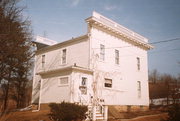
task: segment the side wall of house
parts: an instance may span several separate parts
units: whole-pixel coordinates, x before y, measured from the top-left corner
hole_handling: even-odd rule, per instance
[[[63,44],[55,48],[48,50],[44,50],[44,51],[37,54],[36,54],[34,74],[33,85],[32,99],[32,103],[37,103],[39,102],[40,88],[40,81],[42,80],[43,83],[42,88],[46,88],[41,92],[42,98],[41,98],[43,103],[46,102],[50,102],[55,100],[53,99],[57,97],[52,98],[52,91],[55,94],[59,94],[59,92],[54,92],[57,88],[57,90],[61,91],[60,87],[56,86],[58,85],[53,85],[51,84],[57,82],[59,77],[58,76],[52,77],[48,77],[44,78],[39,75],[38,73],[41,72],[52,71],[50,70],[59,69],[65,67],[74,65],[75,62],[77,66],[86,67],[86,69],[89,65],[89,43],[88,38],[83,38],[83,39],[75,41],[71,43],[67,44]],[[62,64],[62,54],[63,49],[66,49],[66,63],[64,64]],[[68,96],[66,96],[65,95],[64,100],[70,99]],[[63,95],[57,95],[60,97],[56,99],[59,100],[59,98]],[[43,61],[42,57],[44,54],[45,56]],[[54,88],[51,88],[47,85],[52,85],[52,87]],[[66,89],[65,87],[61,87],[62,89]],[[42,63],[44,60],[44,66],[43,63]],[[45,83],[46,85],[46,86],[44,85]]]
[[[72,102],[76,102],[74,103],[78,102],[86,105],[91,103],[91,96],[93,96],[92,88],[92,84],[93,80],[92,82],[93,79],[92,74],[88,73],[81,72],[77,71],[74,71],[72,74],[72,84],[71,82],[72,88],[72,93],[73,91],[72,98]],[[86,81],[84,85],[82,83],[84,77],[85,79],[86,77]],[[84,89],[83,87],[84,86]]]
[[[70,90],[71,86],[71,71],[63,71],[65,72],[60,72],[46,75],[42,76],[42,85],[40,95],[40,102],[41,104],[46,103],[50,103],[54,102],[59,103],[63,101],[67,101],[69,102],[71,98],[71,94]],[[62,78],[67,78],[67,83],[63,84],[60,83],[62,82],[60,82]]]
[[[36,60],[36,64],[38,65],[36,69],[36,72],[43,71],[47,71],[61,68],[67,66],[71,66],[75,64],[75,62],[77,66],[86,67],[87,69],[89,62],[88,64],[89,56],[89,43],[88,38],[83,38],[85,39],[75,41],[71,43],[67,44],[63,44],[58,47],[52,49],[48,51],[49,50],[39,53],[38,52],[37,58],[40,58]],[[62,60],[63,52],[64,49],[66,49],[66,63],[63,64]],[[44,66],[43,68],[42,61],[42,55],[45,55]]]
[[[91,52],[90,50],[91,56],[91,68],[96,70],[95,73],[95,79],[98,83],[98,89],[97,87],[98,96],[101,98],[105,100],[105,104],[108,105],[149,105],[148,79],[147,56],[147,51],[131,44],[126,41],[124,41],[124,38],[120,38],[107,31],[97,27],[93,26],[90,31],[91,33]],[[103,60],[101,59],[100,50],[100,45],[104,45],[105,49],[105,59]],[[104,85],[105,81],[105,77],[107,79],[111,79],[112,81],[112,88],[106,87]],[[115,50],[119,50],[119,64],[115,64]],[[137,69],[137,57],[140,58],[140,70]],[[140,81],[140,95],[138,89],[138,84]]]

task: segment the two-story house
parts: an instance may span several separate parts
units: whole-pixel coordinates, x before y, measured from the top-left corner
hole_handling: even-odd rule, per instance
[[[130,109],[141,109],[145,110],[148,108],[149,104],[148,77],[147,50],[151,49],[152,47],[146,38],[97,13],[94,11],[92,16],[86,19],[88,30],[85,35],[50,46],[41,49],[36,52],[33,86],[32,103],[39,105],[39,109],[45,104],[53,102],[59,103],[64,101],[88,105],[90,114],[93,120],[100,119],[107,119],[108,106],[117,106],[121,109],[126,111]]]

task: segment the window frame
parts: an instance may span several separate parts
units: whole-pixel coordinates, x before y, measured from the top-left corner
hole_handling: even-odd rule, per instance
[[[113,83],[112,79],[108,78],[105,78],[104,81],[104,87],[107,88],[112,88],[112,83]],[[106,81],[111,81],[111,83],[107,83]],[[110,85],[110,86],[109,87],[109,85]]]
[[[45,54],[41,55],[41,60],[42,68],[45,68]]]
[[[119,65],[119,50],[115,49],[115,64],[118,65]]]
[[[68,86],[69,84],[69,76],[63,76],[59,78],[58,82],[58,86]],[[67,83],[66,84],[62,84],[61,81],[62,78],[67,78]]]
[[[88,81],[87,83],[88,79],[88,78],[83,76],[82,78],[81,76],[81,83],[79,87],[80,90],[82,95],[87,95],[87,85]],[[85,84],[83,84],[83,80],[85,79]]]
[[[137,69],[139,72],[141,68],[140,57],[136,57],[137,63]]]
[[[62,50],[61,63],[62,65],[67,64],[67,49],[65,48],[63,49]],[[64,53],[65,51],[65,55]],[[65,61],[65,62],[64,63],[64,61]]]
[[[141,89],[142,85],[141,87],[141,81],[137,81],[137,88],[138,98],[141,98]]]
[[[105,45],[104,44],[100,44],[100,60],[105,61]]]

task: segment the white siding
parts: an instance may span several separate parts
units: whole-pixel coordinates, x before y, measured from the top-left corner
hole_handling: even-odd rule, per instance
[[[37,62],[36,62],[38,66],[36,69],[36,72],[51,70],[59,68],[66,66],[70,66],[74,65],[75,62],[77,66],[85,67],[87,68],[88,66],[89,54],[89,43],[87,39],[87,38],[81,41],[73,42],[73,44],[70,44],[62,46],[58,48],[54,48],[54,50],[47,51],[37,55]],[[62,64],[62,50],[65,49],[66,49],[66,64]],[[42,55],[45,55],[45,66],[43,69],[42,66]]]
[[[98,74],[100,78],[98,80],[99,87],[98,90],[104,89],[103,90],[99,92],[99,97],[101,97],[105,99],[105,103],[111,105],[148,105],[149,103],[148,87],[147,60],[147,51],[131,44],[115,36],[114,36],[106,31],[102,31],[99,29],[95,27],[94,26],[91,30],[91,49],[92,47],[91,54],[91,68],[96,68]],[[103,81],[107,74],[108,72],[112,77],[112,82],[113,80],[112,89],[109,89],[103,88]],[[106,45],[105,46],[105,60],[103,61],[99,59],[100,49],[100,44]],[[141,97],[142,98],[138,99],[137,85],[137,81],[141,81],[142,88],[141,91]],[[115,64],[115,49],[119,50],[119,65]],[[139,71],[137,68],[137,57],[139,57],[141,62],[140,63],[141,68]]]

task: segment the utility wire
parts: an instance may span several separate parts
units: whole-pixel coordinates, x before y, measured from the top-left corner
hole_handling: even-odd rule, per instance
[[[180,38],[173,38],[175,39],[164,40],[156,42],[152,42],[148,44],[157,44],[167,42],[178,40],[180,40]]]
[[[156,42],[146,43],[149,44],[156,44],[168,42],[179,40],[180,40],[180,37],[171,39],[168,40],[164,40]],[[127,46],[115,47],[108,47],[104,49],[107,49],[120,48],[133,47],[135,46],[129,45],[131,46]],[[143,46],[141,45],[134,45],[137,46]],[[99,48],[92,48],[95,49],[101,49]]]

